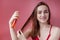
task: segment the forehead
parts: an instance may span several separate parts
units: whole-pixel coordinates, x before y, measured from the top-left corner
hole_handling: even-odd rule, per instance
[[[39,11],[42,10],[48,10],[48,7],[44,5],[40,5],[42,6],[38,6],[37,10]]]

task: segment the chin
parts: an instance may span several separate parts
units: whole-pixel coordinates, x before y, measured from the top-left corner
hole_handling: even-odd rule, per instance
[[[40,21],[40,23],[47,23],[47,21]]]

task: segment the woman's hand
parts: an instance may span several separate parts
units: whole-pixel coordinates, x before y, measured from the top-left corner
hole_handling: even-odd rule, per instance
[[[18,32],[17,30],[17,36],[19,40],[27,40],[25,36],[24,35],[20,29]]]
[[[9,24],[10,28],[15,28],[16,23],[18,18],[19,18],[19,11],[15,11],[11,18],[10,17]]]

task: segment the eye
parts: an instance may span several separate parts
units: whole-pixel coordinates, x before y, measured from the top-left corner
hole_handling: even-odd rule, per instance
[[[44,13],[49,13],[48,10],[45,10]]]
[[[42,11],[39,11],[38,14],[41,14]]]

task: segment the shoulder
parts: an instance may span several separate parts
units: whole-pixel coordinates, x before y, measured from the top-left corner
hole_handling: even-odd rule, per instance
[[[60,27],[56,26],[53,26],[52,24],[51,35],[51,36],[49,40],[58,40],[60,37]]]
[[[56,36],[60,36],[60,27],[56,26],[52,26],[52,30],[51,31],[52,35]]]
[[[60,27],[56,26],[52,26],[52,30],[54,30],[58,32],[60,31]]]

